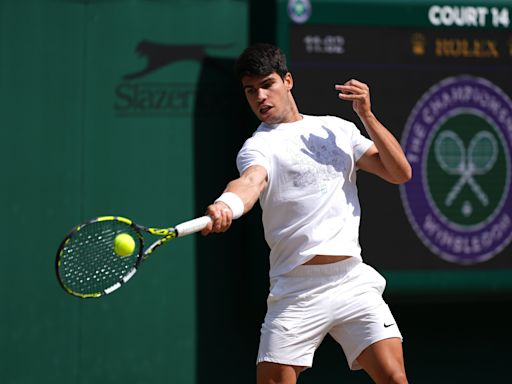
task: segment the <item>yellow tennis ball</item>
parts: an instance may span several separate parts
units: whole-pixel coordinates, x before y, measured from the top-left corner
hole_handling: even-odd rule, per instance
[[[135,241],[132,236],[126,233],[121,233],[115,237],[114,242],[114,250],[117,255],[121,257],[126,257],[132,255],[135,249]]]

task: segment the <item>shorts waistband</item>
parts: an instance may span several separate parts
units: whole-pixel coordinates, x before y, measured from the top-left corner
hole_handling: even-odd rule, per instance
[[[338,262],[326,264],[308,265],[300,265],[284,275],[286,277],[301,277],[324,276],[333,276],[331,275],[341,276],[347,274],[351,270],[362,262],[361,258],[355,257],[350,257],[350,258],[342,260]]]

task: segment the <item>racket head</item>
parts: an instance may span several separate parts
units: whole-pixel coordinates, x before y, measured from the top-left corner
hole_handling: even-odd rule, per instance
[[[466,154],[464,144],[458,135],[452,131],[445,131],[440,133],[435,142],[435,157],[440,167],[448,174],[461,174],[465,166]]]
[[[480,175],[489,172],[493,167],[497,159],[498,153],[498,145],[494,136],[489,132],[485,131],[481,131],[474,136],[469,145],[468,152],[468,162],[472,165],[474,174]]]
[[[82,298],[95,298],[111,293],[129,280],[135,272],[143,259],[144,240],[141,230],[131,220],[117,216],[104,216],[96,218],[78,226],[71,230],[61,243],[57,252],[55,267],[58,280],[63,289],[71,295]],[[135,240],[135,248],[132,254],[128,256],[119,256],[114,250],[114,240],[116,236],[123,233],[129,234]]]

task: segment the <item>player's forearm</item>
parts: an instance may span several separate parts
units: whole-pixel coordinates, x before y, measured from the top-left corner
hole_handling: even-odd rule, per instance
[[[241,177],[230,182],[228,184],[222,195],[213,202],[215,203],[208,206],[206,214],[212,218],[212,222],[207,225],[202,231],[202,235],[207,235],[212,232],[223,232],[229,229],[233,219],[237,219],[252,208],[261,193],[267,184],[267,173],[265,168],[260,166],[251,166]]]
[[[252,209],[252,208],[258,199],[262,191],[266,184],[265,180],[255,177],[251,177],[251,175],[246,175],[248,176],[243,176],[230,182],[227,186],[224,192],[231,192],[236,194],[242,201],[244,205],[244,214]]]
[[[361,119],[369,135],[379,152],[379,156],[383,165],[395,183],[399,184],[408,181],[412,176],[412,172],[411,167],[399,143],[389,130],[384,127],[372,113],[370,113],[365,116],[360,116]]]

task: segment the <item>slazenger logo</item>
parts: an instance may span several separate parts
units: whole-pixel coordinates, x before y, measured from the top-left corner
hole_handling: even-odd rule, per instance
[[[512,103],[509,97],[495,85],[485,79],[468,76],[460,76],[446,79],[436,84],[428,90],[416,105],[408,119],[402,139],[402,145],[413,168],[413,180],[400,187],[401,197],[409,220],[418,236],[431,251],[447,261],[466,264],[480,262],[490,259],[506,247],[512,239],[512,195],[510,189],[512,138]]]
[[[191,115],[194,105],[196,88],[194,84],[178,82],[133,82],[163,68],[177,62],[186,60],[201,61],[207,56],[207,48],[226,48],[231,45],[185,45],[165,44],[144,40],[137,44],[136,51],[138,55],[146,58],[146,64],[144,68],[124,75],[122,82],[118,84],[115,90],[116,99],[114,105],[115,113],[120,116],[176,115]]]

